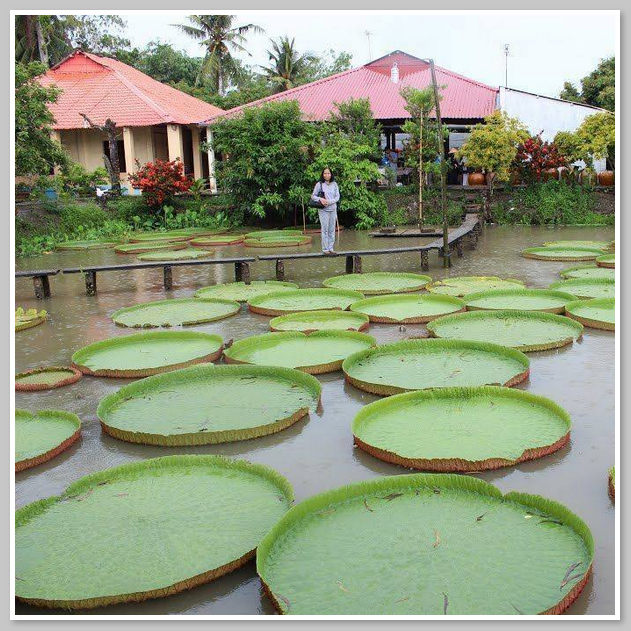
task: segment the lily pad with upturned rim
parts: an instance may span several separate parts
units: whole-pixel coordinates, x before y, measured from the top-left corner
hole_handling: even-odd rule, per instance
[[[615,268],[615,254],[606,254],[597,258],[596,259],[596,266],[600,268],[607,268],[611,269]]]
[[[401,394],[374,402],[362,408],[353,421],[352,428],[355,442],[361,449],[382,460],[410,468],[442,472],[463,471],[468,472],[499,468],[542,457],[560,449],[569,441],[571,421],[566,411],[549,399],[516,389],[492,386],[473,388],[446,388]]]
[[[307,235],[297,236],[289,235],[291,236],[285,237],[277,236],[279,237],[257,238],[247,238],[243,241],[244,247],[259,248],[293,247],[307,245],[312,242],[312,237]]]
[[[261,541],[257,551],[257,570],[265,591],[280,613],[294,615],[520,615],[561,613],[575,600],[590,578],[594,554],[594,542],[588,526],[565,506],[539,496],[511,492],[504,495],[497,487],[475,477],[450,474],[410,474],[384,477],[358,482],[313,496],[290,509]]]
[[[75,414],[58,410],[42,410],[35,413],[20,409],[15,409],[15,472],[21,471],[43,463],[53,458],[69,447],[79,438],[81,430],[81,422]]]
[[[110,249],[118,244],[115,242],[96,240],[71,240],[69,241],[63,242],[56,245],[55,249],[59,251],[77,251],[101,249]]]
[[[320,330],[348,330],[363,331],[369,327],[369,317],[363,314],[339,310],[318,310],[316,311],[298,312],[275,317],[270,322],[270,330],[275,331],[298,331],[309,333]]]
[[[15,332],[16,332],[31,328],[39,325],[46,321],[47,317],[47,311],[43,310],[31,309],[24,310],[22,307],[18,307],[15,311]]]
[[[130,442],[162,446],[185,446],[222,443],[250,439],[275,433],[287,428],[317,408],[321,393],[321,386],[314,377],[293,369],[263,366],[208,365],[187,368],[137,381],[104,398],[98,406],[97,413],[104,431],[116,438]]]
[[[117,325],[134,328],[184,326],[211,322],[232,316],[239,312],[240,306],[238,302],[216,299],[184,298],[143,303],[120,309],[113,313],[111,318]]]
[[[291,228],[279,230],[262,230],[245,233],[244,237],[248,239],[261,239],[277,237],[284,238],[294,238],[303,236],[302,230]]]
[[[432,336],[450,339],[458,339],[497,343],[526,352],[539,351],[562,347],[578,339],[582,334],[583,326],[574,320],[560,315],[533,311],[496,310],[498,311],[472,311],[452,316],[446,316],[433,321],[426,326]]]
[[[196,291],[194,295],[195,298],[210,298],[225,299],[240,302],[246,302],[252,298],[277,292],[298,289],[298,284],[282,281],[251,281],[250,285],[240,281],[220,284],[204,287]]]
[[[15,542],[16,597],[20,600],[36,606],[84,609],[124,602],[137,602],[156,597],[165,597],[208,582],[240,567],[253,557],[261,539],[291,505],[293,492],[287,480],[272,469],[245,461],[207,455],[178,455],[139,461],[91,474],[71,484],[63,494],[30,504],[16,511]]]
[[[303,311],[338,309],[347,310],[353,302],[363,299],[364,295],[359,292],[327,288],[316,288],[314,289],[297,289],[293,291],[276,292],[253,298],[248,301],[248,307],[250,311],[264,315],[274,316]]]
[[[566,315],[576,320],[585,326],[593,328],[611,331],[615,331],[615,298],[606,298],[602,299],[596,299],[582,300],[571,302],[566,305]]]
[[[322,374],[339,370],[345,358],[352,354],[376,346],[376,340],[371,336],[355,331],[320,330],[308,335],[298,331],[271,333],[249,337],[235,342],[223,352],[227,363],[240,363],[295,368],[311,374]]]
[[[226,234],[224,235],[219,235],[195,238],[190,241],[190,245],[199,248],[209,249],[218,246],[236,245],[244,242],[244,235],[232,235]]]
[[[140,254],[146,252],[158,251],[181,250],[185,249],[188,244],[184,241],[170,242],[172,241],[165,241],[163,242],[135,242],[119,245],[114,248],[114,251],[119,254]]]
[[[171,261],[208,258],[213,253],[212,250],[202,250],[191,248],[180,249],[182,250],[168,251],[154,251],[139,255],[137,258],[142,261]]]
[[[437,339],[411,339],[387,344],[351,355],[343,363],[342,369],[348,382],[359,389],[375,394],[386,396],[416,390],[450,387],[470,387],[488,385],[512,386],[525,380],[529,375],[530,363],[526,355],[519,351],[496,344],[469,341]]]
[[[615,271],[592,264],[590,265],[583,265],[567,268],[559,272],[559,275],[565,278],[581,278],[588,279],[603,278],[615,280]]]
[[[550,289],[566,291],[582,299],[597,298],[606,298],[615,297],[615,279],[592,278],[588,279],[581,279],[571,278],[560,281],[557,281],[549,285]]]
[[[72,357],[73,365],[85,374],[102,377],[127,378],[144,377],[181,368],[193,364],[215,361],[221,357],[223,349],[223,341],[220,336],[196,331],[152,331],[102,340],[84,347],[75,352]]]
[[[453,296],[438,294],[426,294],[397,294],[377,296],[354,302],[349,309],[353,312],[366,314],[371,322],[404,324],[425,323],[444,315],[465,311],[465,304],[463,300]]]
[[[533,247],[522,250],[521,254],[526,258],[550,261],[579,261],[594,260],[602,254],[602,250],[597,248],[583,247],[578,246],[570,247],[562,247]]]
[[[463,276],[434,281],[425,287],[432,293],[449,295],[457,297],[462,297],[471,293],[499,289],[511,289],[522,288],[526,285],[522,281],[509,278],[505,279],[494,276]]]
[[[545,289],[530,289],[524,288],[513,290],[497,290],[468,294],[465,299],[467,310],[511,310],[536,311],[560,314],[564,314],[566,303],[576,300],[576,296],[569,293]]]
[[[543,247],[567,247],[571,248],[576,246],[581,247],[588,247],[603,250],[607,250],[611,247],[612,243],[611,241],[593,240],[558,240],[556,241],[548,241],[543,243]]]
[[[73,367],[59,366],[51,366],[47,367],[42,367],[19,373],[15,375],[15,391],[38,391],[58,388],[70,385],[76,382],[82,377],[82,373]]]
[[[357,273],[341,275],[325,279],[322,283],[325,287],[358,291],[366,295],[394,294],[420,291],[433,280],[430,276],[420,274],[393,272],[371,272],[367,273]]]

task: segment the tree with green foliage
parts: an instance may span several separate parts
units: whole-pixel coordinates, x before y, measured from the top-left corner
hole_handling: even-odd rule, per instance
[[[296,101],[266,103],[259,107],[246,108],[239,116],[219,120],[213,127],[214,149],[222,154],[223,158],[218,165],[217,173],[219,186],[230,194],[237,209],[242,213],[262,217],[271,214],[286,215],[296,199],[296,190],[306,187],[306,169],[312,161],[317,128],[302,120],[300,109]]]
[[[612,168],[615,166],[615,115],[610,112],[601,112],[585,118],[576,132],[578,139],[583,143],[584,155],[592,159],[606,159]]]
[[[271,50],[267,51],[270,66],[262,67],[264,75],[271,85],[274,93],[282,92],[297,86],[305,76],[308,65],[315,60],[315,56],[311,53],[300,54],[295,46],[295,39],[284,36],[271,41]]]
[[[328,126],[329,130],[345,134],[349,138],[358,144],[366,145],[373,148],[371,159],[378,161],[380,157],[381,126],[374,120],[369,98],[351,98],[343,102],[334,102],[334,109],[329,113]]]
[[[575,132],[559,131],[554,138],[553,143],[557,148],[559,153],[565,160],[570,168],[572,168],[572,164],[579,161],[587,161],[584,144]]]
[[[559,97],[573,102],[582,103],[606,109],[612,112],[615,111],[615,57],[612,56],[601,60],[596,69],[590,73],[581,80],[581,92],[571,82],[565,82]]]
[[[206,50],[205,56],[196,78],[195,85],[209,84],[213,90],[222,96],[230,84],[238,76],[239,66],[233,53],[239,52],[251,56],[245,47],[247,33],[262,33],[264,29],[254,24],[234,25],[235,15],[188,15],[190,25],[175,25],[186,34],[198,41]]]
[[[60,143],[51,138],[52,126],[55,121],[47,105],[56,102],[60,91],[54,87],[45,87],[37,82],[36,78],[47,70],[43,64],[35,62],[28,64],[17,64],[15,68],[15,167],[17,175],[37,175],[48,174],[53,166],[65,166],[68,162],[68,157]]]
[[[312,60],[309,63],[305,71],[304,78],[304,83],[308,83],[334,75],[351,69],[352,54],[344,51],[338,53],[331,48],[320,55],[314,55]]]

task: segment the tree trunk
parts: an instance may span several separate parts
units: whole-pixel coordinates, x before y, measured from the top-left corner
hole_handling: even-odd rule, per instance
[[[84,114],[80,114],[92,129],[97,129],[107,134],[108,142],[109,156],[103,155],[104,162],[110,178],[111,186],[111,193],[116,196],[121,196],[120,171],[120,164],[118,152],[117,139],[118,132],[116,123],[109,118],[105,121],[104,125],[98,125],[94,123]]]
[[[38,51],[39,55],[40,61],[47,66],[49,65],[49,61],[46,42],[43,32],[41,23],[40,16],[35,16],[35,26],[37,38]]]
[[[419,230],[422,231],[424,222],[423,213],[423,136],[423,116],[421,112],[419,123],[420,134],[419,135]]]

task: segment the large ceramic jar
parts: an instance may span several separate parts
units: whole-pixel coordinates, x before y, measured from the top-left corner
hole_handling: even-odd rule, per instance
[[[598,181],[601,186],[614,186],[614,171],[605,170],[598,174]]]
[[[485,184],[486,180],[485,174],[480,172],[474,172],[469,174],[468,181],[469,186],[481,186]]]
[[[550,168],[543,171],[543,177],[544,181],[553,180],[554,180],[558,179],[559,175],[558,169],[556,168]]]

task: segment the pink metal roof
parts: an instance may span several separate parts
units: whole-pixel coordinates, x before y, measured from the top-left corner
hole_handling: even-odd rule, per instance
[[[45,85],[55,85],[63,90],[56,103],[49,105],[56,121],[53,129],[73,129],[86,127],[80,113],[85,113],[94,123],[101,124],[109,117],[120,127],[149,126],[166,123],[193,124],[202,119],[221,114],[223,110],[157,81],[137,70],[117,60],[77,51],[48,71],[39,81]]]
[[[399,50],[365,65],[226,111],[228,116],[237,114],[245,108],[276,101],[297,100],[305,120],[318,121],[327,119],[336,102],[342,102],[352,98],[369,98],[374,117],[378,119],[404,119],[410,117],[400,93],[401,88],[408,86],[421,89],[431,85],[430,65]],[[436,66],[436,77],[439,86],[445,86],[441,93],[443,97],[440,104],[442,117],[448,119],[480,119],[492,113],[496,108],[498,89],[481,83]],[[399,82],[395,84],[390,77],[392,67],[396,61],[399,72]],[[218,114],[205,121],[210,123],[223,115]]]

